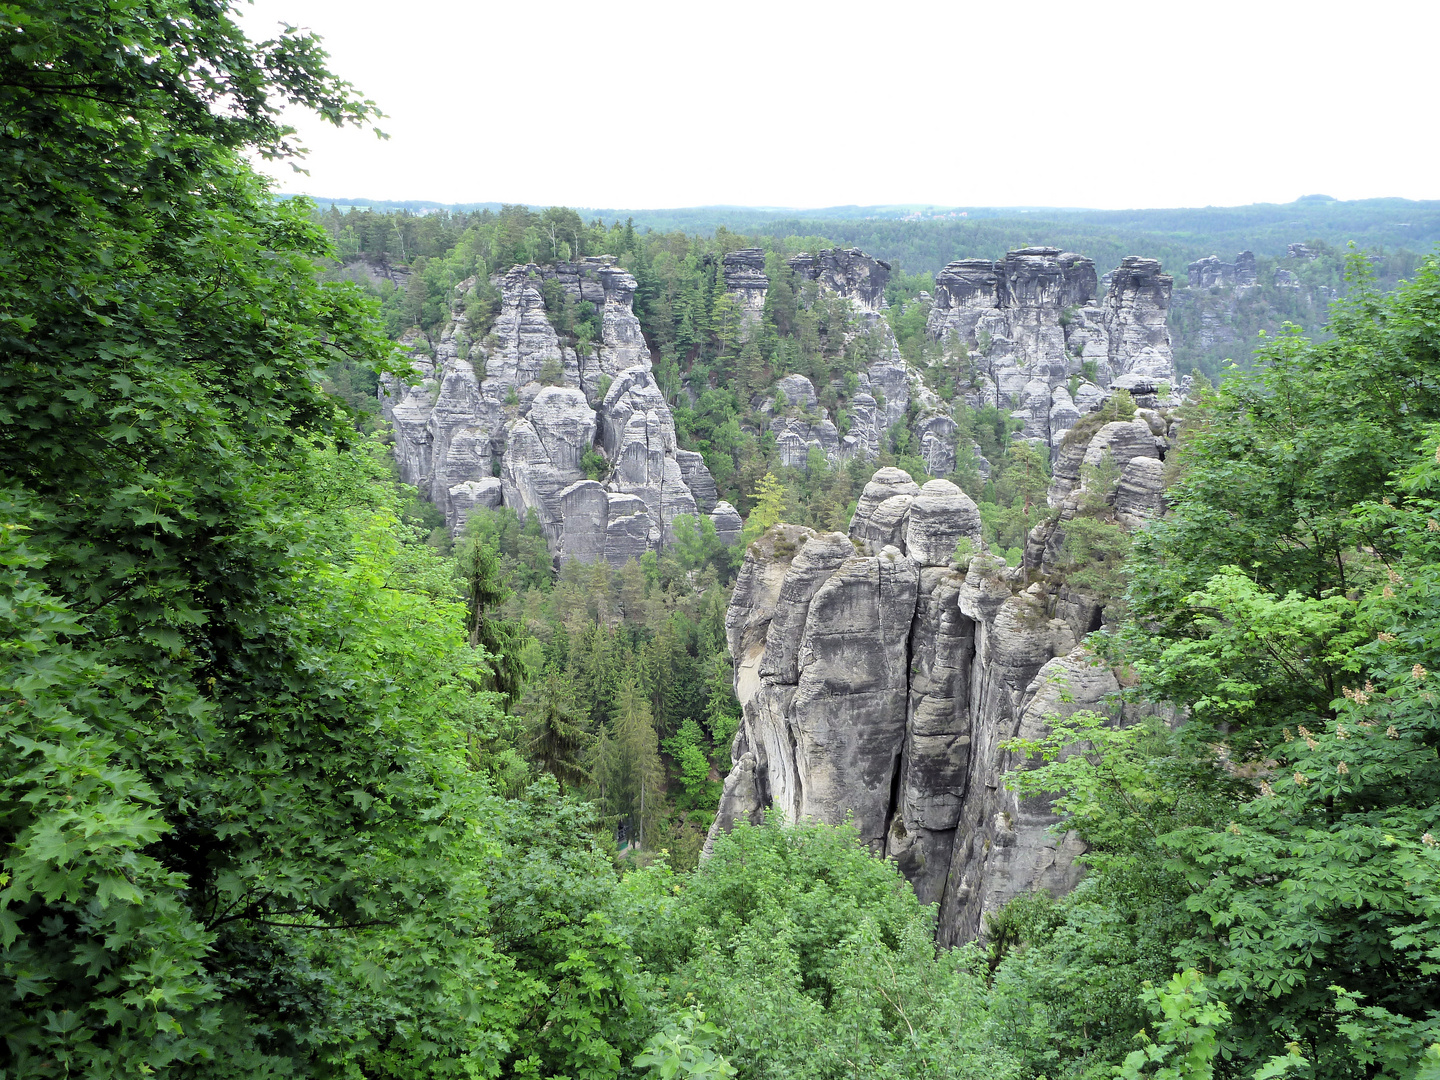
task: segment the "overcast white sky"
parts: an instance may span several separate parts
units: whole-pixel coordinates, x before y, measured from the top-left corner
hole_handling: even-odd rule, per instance
[[[322,196],[640,208],[724,204],[805,208],[894,203],[1121,208],[1286,202],[1301,196],[1440,198],[1439,1],[1152,0],[1148,3],[1019,0],[927,2],[740,0],[701,3],[538,0],[255,0],[243,16],[251,37],[268,36],[284,20],[322,35],[336,71],[381,105],[390,140],[294,118],[311,150],[307,177],[280,170],[282,190]]]

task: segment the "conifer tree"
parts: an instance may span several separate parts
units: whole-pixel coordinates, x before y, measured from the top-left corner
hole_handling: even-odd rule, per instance
[[[763,389],[765,382],[765,364],[757,334],[752,336],[741,348],[735,368],[734,387],[742,408],[747,408],[755,396]]]
[[[647,830],[663,819],[665,779],[650,704],[632,672],[627,672],[615,696],[615,714],[607,735],[606,744],[596,763],[597,779],[603,784],[605,801],[635,839],[638,846],[643,847]]]
[[[755,497],[755,504],[746,522],[742,538],[747,544],[757,538],[774,525],[784,520],[787,497],[785,485],[772,473],[768,473],[756,484]]]
[[[527,717],[529,725],[529,753],[542,769],[555,777],[563,795],[567,785],[574,787],[586,782],[590,776],[583,763],[596,738],[585,729],[585,718],[575,699],[573,684],[559,668],[549,666],[541,680],[534,684],[527,698]]]
[[[473,536],[462,547],[457,556],[457,565],[464,579],[468,611],[468,629],[471,648],[484,648],[488,656],[491,673],[491,688],[504,695],[508,704],[517,701],[528,672],[522,655],[525,639],[523,628],[495,617],[494,611],[510,597],[510,591],[502,580],[498,556],[491,544]]]

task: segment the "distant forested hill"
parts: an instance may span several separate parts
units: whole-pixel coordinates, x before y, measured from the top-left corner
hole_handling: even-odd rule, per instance
[[[933,273],[957,257],[997,257],[1016,247],[1042,243],[1069,248],[1093,257],[1099,266],[1114,266],[1124,255],[1139,254],[1159,258],[1169,272],[1183,274],[1186,263],[1213,253],[1231,259],[1237,251],[1251,250],[1258,256],[1283,257],[1290,243],[1318,241],[1343,248],[1351,240],[1365,249],[1428,251],[1440,240],[1440,201],[1415,201],[1393,198],[1344,201],[1308,195],[1291,203],[1247,206],[1103,211],[1078,209],[899,206],[849,206],[810,210],[771,209],[721,206],[672,209],[579,209],[585,220],[632,221],[636,229],[711,235],[718,229],[755,236],[825,236],[841,244],[857,246],[910,272]],[[441,211],[457,213],[502,209],[498,203],[442,204],[422,201],[388,202],[358,198],[319,198],[317,204],[425,214]]]
[[[450,288],[473,273],[483,278],[518,262],[566,257],[577,251],[614,250],[643,278],[645,260],[624,254],[637,246],[703,258],[750,245],[788,253],[837,245],[858,247],[894,266],[889,292],[892,305],[930,289],[934,273],[955,258],[1000,258],[1008,250],[1033,245],[1051,245],[1083,253],[1104,273],[1130,254],[1157,258],[1176,279],[1170,326],[1179,370],[1218,380],[1228,359],[1247,366],[1258,342],[1290,321],[1312,336],[1323,332],[1331,300],[1345,293],[1344,256],[1350,242],[1369,255],[1378,286],[1385,292],[1412,274],[1420,257],[1440,243],[1440,203],[1385,199],[1345,202],[1309,195],[1290,204],[1258,204],[1246,207],[1108,211],[1043,208],[838,207],[804,212],[740,207],[709,207],[657,210],[532,209],[481,202],[450,207],[424,202],[391,203],[356,198],[316,201],[343,263],[372,265],[359,276],[374,278],[377,259],[388,267],[372,285],[381,289],[392,335],[414,325],[435,330],[449,313]],[[1190,280],[1187,265],[1212,254],[1231,264],[1242,250],[1255,253],[1253,282]],[[401,299],[383,287],[405,283],[410,266],[423,271]],[[483,252],[461,239],[474,227],[484,234]],[[1305,257],[1289,257],[1294,245],[1304,245]],[[621,233],[635,238],[617,247]],[[432,260],[447,259],[445,272]]]

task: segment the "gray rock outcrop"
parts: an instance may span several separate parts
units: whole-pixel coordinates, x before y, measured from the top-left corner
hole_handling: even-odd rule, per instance
[[[1217,286],[1244,289],[1252,288],[1258,284],[1257,260],[1252,251],[1243,251],[1237,254],[1235,263],[1224,263],[1215,254],[1187,264],[1188,285],[1193,288],[1208,288]]]
[[[744,523],[735,507],[727,501],[719,501],[708,515],[715,528],[718,537],[726,547],[736,542],[740,537]]]
[[[926,332],[957,358],[963,350],[971,369],[967,403],[1004,409],[1022,423],[1021,437],[1057,450],[1066,431],[1099,399],[1114,380],[1126,377],[1142,378],[1155,387],[1175,386],[1174,364],[1166,322],[1173,282],[1155,260],[1127,257],[1117,270],[1106,276],[1103,294],[1091,259],[1048,246],[1013,250],[999,261],[969,259],[952,262],[937,274],[932,304]]]
[[[444,510],[449,527],[458,535],[477,508],[507,507],[523,515],[535,512],[556,558],[619,563],[657,549],[672,538],[675,518],[718,512],[718,493],[701,454],[679,450],[671,411],[652,376],[649,351],[632,307],[635,279],[608,255],[569,263],[518,266],[493,280],[501,287],[501,311],[486,333],[476,334],[458,309],[431,354],[421,339],[411,338],[414,374],[408,381],[386,376],[380,390],[382,413],[392,426],[400,475]],[[555,295],[566,304],[591,305],[598,317],[601,338],[582,351],[560,340],[546,309],[546,294]],[[733,508],[711,519],[728,543],[740,535]]]
[[[723,257],[721,270],[727,294],[735,300],[739,308],[741,320],[741,337],[746,337],[750,331],[762,318],[770,280],[765,271],[765,252],[757,247],[730,252]]]
[[[939,905],[938,940],[946,946],[984,935],[986,918],[1025,890],[1069,891],[1079,877],[1082,845],[1073,834],[1054,836],[1055,814],[1048,798],[1021,799],[1003,786],[1003,773],[1028,765],[1005,747],[1011,739],[1040,737],[1054,718],[1081,709],[1113,710],[1119,685],[1112,671],[1081,644],[1094,623],[1095,600],[985,553],[978,508],[957,486],[941,479],[920,486],[900,468],[877,470],[858,501],[848,535],[777,524],[748,549],[727,613],[726,626],[742,718],[709,847],[718,833],[775,806],[789,820],[852,821],[872,850],[894,859],[923,902]],[[1077,506],[1083,465],[1105,466],[1083,475],[1109,479],[1116,517],[1135,528],[1164,511],[1160,435],[1170,418],[1142,410],[1134,419],[1078,428],[1061,455],[1070,472],[1056,477],[1055,504]],[[1034,530],[1040,553],[1063,527],[1063,515]]]
[[[800,279],[818,282],[822,290],[850,299],[859,311],[878,314],[886,305],[885,292],[891,269],[891,264],[872,258],[858,248],[844,249],[836,248],[801,254],[791,258],[788,264]]]

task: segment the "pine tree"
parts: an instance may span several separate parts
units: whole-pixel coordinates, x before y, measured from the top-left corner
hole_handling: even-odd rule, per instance
[[[742,408],[749,408],[753,397],[763,388],[765,364],[758,338],[754,335],[741,348],[735,368],[734,389],[739,399]]]
[[[456,562],[465,582],[470,644],[472,648],[483,648],[488,655],[491,672],[491,688],[504,695],[508,706],[518,699],[528,673],[522,654],[526,637],[523,628],[496,618],[492,612],[510,598],[511,592],[503,583],[498,556],[491,544],[477,537],[469,537],[457,555]]]
[[[610,733],[613,744],[612,760],[606,763],[609,774],[608,800],[612,808],[627,825],[640,847],[644,847],[647,828],[652,829],[664,816],[664,796],[665,780],[650,704],[633,674],[627,671],[616,695],[615,714]]]
[[[754,506],[747,520],[742,538],[747,545],[774,525],[784,520],[787,495],[785,485],[772,473],[767,473],[756,485]]]
[[[591,778],[583,763],[596,738],[585,729],[585,716],[576,703],[573,685],[561,669],[550,667],[546,671],[543,679],[533,686],[526,700],[530,755],[542,769],[555,777],[563,795],[566,785],[577,786]]]

